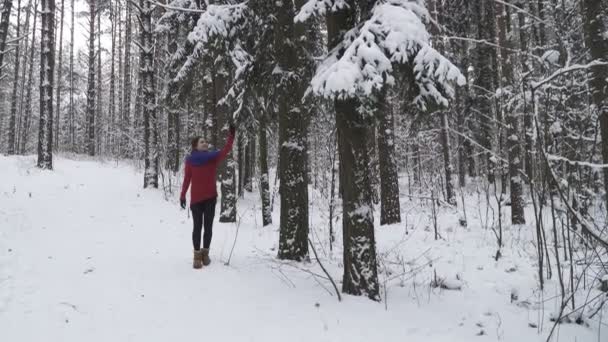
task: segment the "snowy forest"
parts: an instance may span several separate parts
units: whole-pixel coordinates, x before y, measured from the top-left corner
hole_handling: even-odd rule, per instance
[[[218,170],[218,218],[230,240],[220,259],[228,266],[240,252],[250,252],[249,240],[264,239],[264,246],[253,250],[291,292],[318,292],[335,300],[359,297],[348,309],[359,315],[373,302],[373,312],[398,307],[417,315],[412,292],[445,293],[469,293],[467,301],[494,302],[473,289],[492,278],[500,289],[500,311],[519,310],[485,323],[493,315],[483,311],[464,335],[437,335],[437,341],[469,341],[476,335],[491,341],[606,341],[608,290],[608,6],[605,0],[10,0],[0,1],[0,155],[1,206],[15,210],[0,211],[0,229],[9,237],[10,214],[28,206],[26,196],[16,184],[26,179],[23,171],[7,171],[36,156],[27,177],[61,177],[74,188],[61,164],[81,161],[128,166],[137,172],[137,184],[132,189],[149,201],[151,190],[176,213],[185,159],[191,151],[191,139],[198,136],[221,149],[233,124],[237,132],[234,150]],[[407,339],[408,333],[391,330],[408,322],[383,322],[387,341]],[[445,299],[432,309],[462,314],[457,303]],[[90,176],[90,181],[117,190],[113,179]],[[332,341],[354,341],[364,337],[337,332]],[[112,212],[110,196],[97,210]],[[98,167],[83,165],[79,172],[95,172]],[[38,187],[51,179],[37,178]],[[155,204],[145,215],[155,216]],[[323,340],[310,333],[308,340]],[[492,272],[481,277],[472,272]]]

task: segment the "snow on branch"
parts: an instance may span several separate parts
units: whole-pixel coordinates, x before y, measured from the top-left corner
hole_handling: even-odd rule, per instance
[[[236,36],[239,30],[240,25],[246,21],[247,1],[241,3],[232,5],[209,5],[204,13],[201,14],[194,29],[190,32],[187,39],[194,47],[191,54],[188,55],[185,62],[177,74],[176,80],[183,79],[199,61],[204,52],[208,49],[212,39],[220,38],[224,44],[229,44],[232,38]]]
[[[157,2],[151,2],[158,6],[162,6],[166,10],[159,20],[157,24],[156,32],[165,32],[169,30],[171,26],[175,23],[181,23],[185,22],[195,13],[204,13],[204,10],[199,9],[195,1],[191,0],[173,0],[167,5],[158,4]]]
[[[412,67],[419,93],[414,102],[424,110],[430,101],[444,106],[448,106],[448,99],[455,95],[454,84],[461,85],[466,84],[466,79],[458,69],[430,45],[430,36],[425,25],[430,16],[420,0],[386,0],[374,6],[371,17],[360,26],[348,32],[340,45],[335,48],[320,65],[312,81],[312,89],[318,96],[343,98],[370,95],[374,89],[379,90],[386,84],[393,84],[393,63],[406,64]]]
[[[246,2],[234,5],[209,5],[206,12],[201,15],[194,30],[188,35],[188,40],[197,44],[203,44],[208,43],[210,39],[214,37],[229,38],[233,37],[236,31],[235,27],[238,22],[244,18],[244,13],[247,9]]]
[[[295,22],[303,22],[307,20],[311,17],[325,15],[328,11],[332,12],[340,10],[349,7],[345,0],[310,0],[304,4],[295,18]]]

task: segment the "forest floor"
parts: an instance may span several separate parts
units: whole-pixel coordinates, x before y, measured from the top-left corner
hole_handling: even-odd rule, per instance
[[[544,291],[539,291],[533,226],[505,227],[505,243],[500,260],[495,261],[496,239],[493,231],[484,227],[486,213],[481,200],[472,193],[466,198],[468,227],[458,224],[462,214],[454,208],[439,207],[437,224],[440,237],[436,241],[430,206],[417,200],[402,199],[403,224],[376,228],[383,299],[381,303],[345,295],[341,303],[316,261],[295,263],[277,261],[279,209],[275,204],[273,225],[262,228],[258,193],[248,193],[238,202],[238,224],[215,223],[211,256],[214,263],[200,271],[191,269],[191,224],[187,211],[180,210],[175,195],[168,196],[161,190],[142,190],[142,173],[133,166],[115,162],[84,161],[56,158],[54,172],[37,170],[34,157],[0,157],[0,335],[7,341],[194,341],[350,341],[420,341],[431,342],[458,341],[545,341],[554,324],[550,319],[560,305],[558,280],[548,280]],[[333,252],[329,252],[326,202],[316,191],[311,191],[311,234],[320,258],[338,284],[342,278],[340,228]],[[552,341],[607,341],[607,323],[598,315],[582,324],[561,324],[556,327]],[[443,286],[430,286],[435,277],[444,279]],[[229,260],[237,232],[236,244]]]

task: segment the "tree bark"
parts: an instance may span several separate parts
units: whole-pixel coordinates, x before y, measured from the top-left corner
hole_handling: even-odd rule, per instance
[[[308,121],[306,116],[308,112],[302,105],[302,100],[305,88],[305,83],[294,75],[305,75],[302,56],[298,56],[298,51],[293,42],[305,40],[306,28],[303,23],[294,24],[295,10],[293,2],[283,2],[275,2],[276,19],[275,40],[275,53],[277,64],[281,71],[278,82],[279,86],[278,93],[279,138],[280,160],[279,171],[280,183],[279,188],[281,204],[280,209],[280,238],[278,255],[280,259],[297,260],[304,260],[308,255],[308,234],[309,230],[308,211],[307,135]]]
[[[95,123],[96,119],[95,104],[96,100],[95,65],[95,48],[96,16],[96,0],[88,0],[89,10],[89,35],[88,68],[87,91],[86,123],[86,138],[85,138],[88,156],[94,156],[96,152],[96,139],[95,141],[96,132]]]
[[[129,135],[130,137],[131,115],[132,80],[131,75],[131,50],[132,28],[132,5],[128,0],[126,4],[125,31],[125,37],[124,72],[123,76],[124,84],[122,98],[123,96],[123,103],[121,119],[121,137],[120,141],[121,149],[120,149],[122,157],[128,157],[132,155],[130,148]]]
[[[36,37],[37,29],[36,31],[37,24],[38,2],[36,1],[33,8],[34,24],[33,22],[32,38],[30,46],[30,54],[28,64],[28,73],[25,95],[25,99],[23,119],[23,124],[20,141],[20,154],[25,154],[26,149],[29,136],[30,124],[32,116],[32,91],[34,79],[33,80],[34,60],[36,49]]]
[[[53,140],[53,92],[54,76],[55,54],[55,38],[54,34],[55,20],[55,0],[42,0],[41,5],[41,40],[40,81],[40,113],[38,145],[38,160],[37,165],[39,168],[53,170],[53,158],[52,154]]]
[[[502,107],[506,112],[507,136],[507,145],[509,165],[509,182],[511,206],[511,220],[512,224],[525,224],[523,192],[523,182],[520,175],[522,154],[519,136],[519,124],[518,113],[510,106],[506,105]],[[505,86],[514,84],[514,76],[512,66],[512,46],[508,37],[509,26],[505,5],[500,3],[495,3],[499,29],[498,39],[500,50],[502,77]],[[503,189],[507,186],[503,183]]]
[[[60,134],[61,108],[62,72],[63,62],[63,40],[64,22],[65,0],[61,0],[61,13],[59,25],[59,39],[58,62],[56,84],[56,95],[55,126],[54,130],[56,139],[54,139],[55,149],[58,150],[60,145],[59,132]]]
[[[15,54],[15,60],[13,81],[12,88],[8,134],[8,154],[11,155],[15,154],[16,150],[16,140],[17,126],[16,128],[17,120],[17,106],[18,90],[21,59],[21,42],[17,42]],[[18,38],[21,34],[21,0],[18,1],[16,32]],[[28,12],[31,7],[31,0],[30,1],[27,8]],[[29,12],[27,18],[26,22],[29,21]],[[26,32],[28,28],[26,23]]]
[[[151,3],[145,0],[139,0],[140,27],[141,61],[140,77],[142,96],[143,123],[144,125],[144,159],[145,163],[144,180],[144,188],[152,187],[158,188],[159,159],[158,150],[158,133],[156,125],[157,121],[156,91],[155,83],[156,85],[154,65],[154,45],[152,27],[152,13],[153,9]]]
[[[378,110],[379,124],[377,138],[378,154],[380,177],[381,214],[380,225],[387,225],[401,222],[398,175],[397,165],[395,159],[394,113],[392,105],[389,101],[388,94],[389,90],[385,89],[380,93],[378,104]]]
[[[272,221],[272,210],[270,200],[269,178],[268,165],[268,147],[267,134],[266,113],[264,113],[260,119],[259,132],[258,134],[259,138],[259,153],[260,175],[260,193],[262,204],[262,216],[263,226],[271,225]]]

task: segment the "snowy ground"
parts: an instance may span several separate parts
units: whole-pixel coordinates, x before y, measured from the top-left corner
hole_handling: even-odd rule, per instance
[[[273,227],[261,228],[258,195],[250,194],[239,202],[240,224],[215,224],[211,266],[199,271],[191,269],[191,224],[186,211],[179,210],[175,197],[167,200],[161,190],[141,190],[142,176],[135,168],[113,162],[74,161],[63,158],[56,159],[54,172],[38,171],[33,157],[0,157],[0,334],[3,341],[191,341],[197,339],[213,341],[426,341],[544,341],[552,326],[549,317],[557,308],[557,282],[549,281],[544,292],[538,292],[531,227],[506,227],[504,257],[496,263],[493,258],[496,251],[494,234],[481,226],[474,198],[468,209],[469,228],[458,226],[459,213],[451,209],[441,209],[439,215],[440,239],[436,242],[428,210],[415,201],[403,200],[404,224],[376,229],[384,297],[381,303],[348,296],[340,303],[316,263],[283,263],[276,260],[278,209]],[[328,252],[326,210],[321,206],[311,208],[313,236],[322,259],[337,282],[341,279],[340,250]],[[587,326],[568,324],[558,326],[554,341],[608,341],[607,325],[594,320]],[[461,287],[461,291],[430,287],[434,274],[447,280],[448,287]],[[230,265],[226,265],[238,229],[238,236]]]

